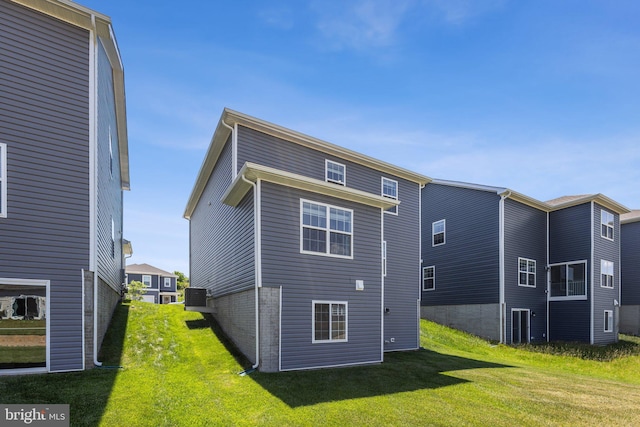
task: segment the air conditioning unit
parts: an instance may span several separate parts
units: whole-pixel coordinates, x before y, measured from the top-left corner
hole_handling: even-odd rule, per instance
[[[207,307],[207,290],[203,288],[194,288],[187,287],[185,290],[185,306],[198,307]]]

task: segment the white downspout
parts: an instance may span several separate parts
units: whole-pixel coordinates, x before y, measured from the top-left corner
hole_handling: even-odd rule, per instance
[[[505,334],[506,336],[506,317],[505,294],[505,262],[504,258],[505,254],[504,222],[505,218],[504,209],[504,202],[511,194],[510,190],[500,194],[499,209],[499,297],[500,319],[500,343],[506,343]]]
[[[232,139],[232,179],[235,179],[238,173],[237,156],[237,123],[232,126],[225,123],[223,119],[220,123],[231,131]],[[255,190],[255,185],[254,188]]]
[[[251,185],[254,191],[254,228],[255,242],[254,247],[255,255],[255,277],[254,279],[255,295],[255,363],[251,369],[255,369],[259,366],[260,362],[259,315],[259,291],[261,274],[260,270],[259,261],[260,255],[259,251],[260,247],[259,240],[260,227],[259,220],[259,196],[257,184],[247,179],[243,173],[241,179]]]

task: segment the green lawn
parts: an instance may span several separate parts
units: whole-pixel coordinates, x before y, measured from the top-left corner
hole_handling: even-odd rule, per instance
[[[640,339],[625,336],[621,345],[599,350],[605,357],[561,347],[514,348],[493,344],[426,321],[422,321],[421,340],[425,350],[386,354],[384,364],[374,366],[273,374],[253,373],[244,377],[237,374],[248,366],[239,358],[234,358],[212,322],[202,314],[183,311],[183,306],[135,303],[119,307],[103,347],[104,368],[77,373],[0,377],[0,403],[71,403],[71,425],[102,425],[107,426],[316,425],[471,425],[494,426],[541,425],[640,425]]]

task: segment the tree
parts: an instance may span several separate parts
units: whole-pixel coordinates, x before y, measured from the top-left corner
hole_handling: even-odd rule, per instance
[[[128,294],[130,300],[137,301],[141,301],[143,296],[146,292],[146,288],[145,284],[139,281],[131,281],[128,286],[127,294]]]
[[[177,281],[177,289],[180,291],[184,290],[185,288],[189,287],[190,284],[189,279],[185,274],[179,271],[174,271],[174,275],[178,276]]]

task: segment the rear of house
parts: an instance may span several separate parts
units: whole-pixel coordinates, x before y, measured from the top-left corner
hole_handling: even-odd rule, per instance
[[[128,246],[122,236],[122,191],[129,186],[127,142],[122,67],[109,18],[74,3],[50,0],[0,0],[0,61],[3,70],[0,74],[0,349],[0,373],[80,370],[93,366],[123,283],[123,253]]]
[[[132,264],[126,266],[126,283],[127,285],[134,281],[142,282],[145,286],[145,291],[142,297],[143,301],[159,304],[169,304],[173,302],[177,302],[178,295],[177,288],[177,275],[150,265],[143,262],[143,264]]]
[[[634,210],[621,216],[621,224],[620,228],[621,238],[621,281],[620,332],[628,334],[640,335],[640,210]]]
[[[419,345],[419,218],[420,188],[428,178],[288,129],[230,110],[224,110],[185,212],[185,216],[190,222],[190,279],[192,288],[206,288],[208,295],[208,306],[231,339],[252,362],[263,371],[278,371],[376,363],[382,362],[384,351],[417,349]]]

